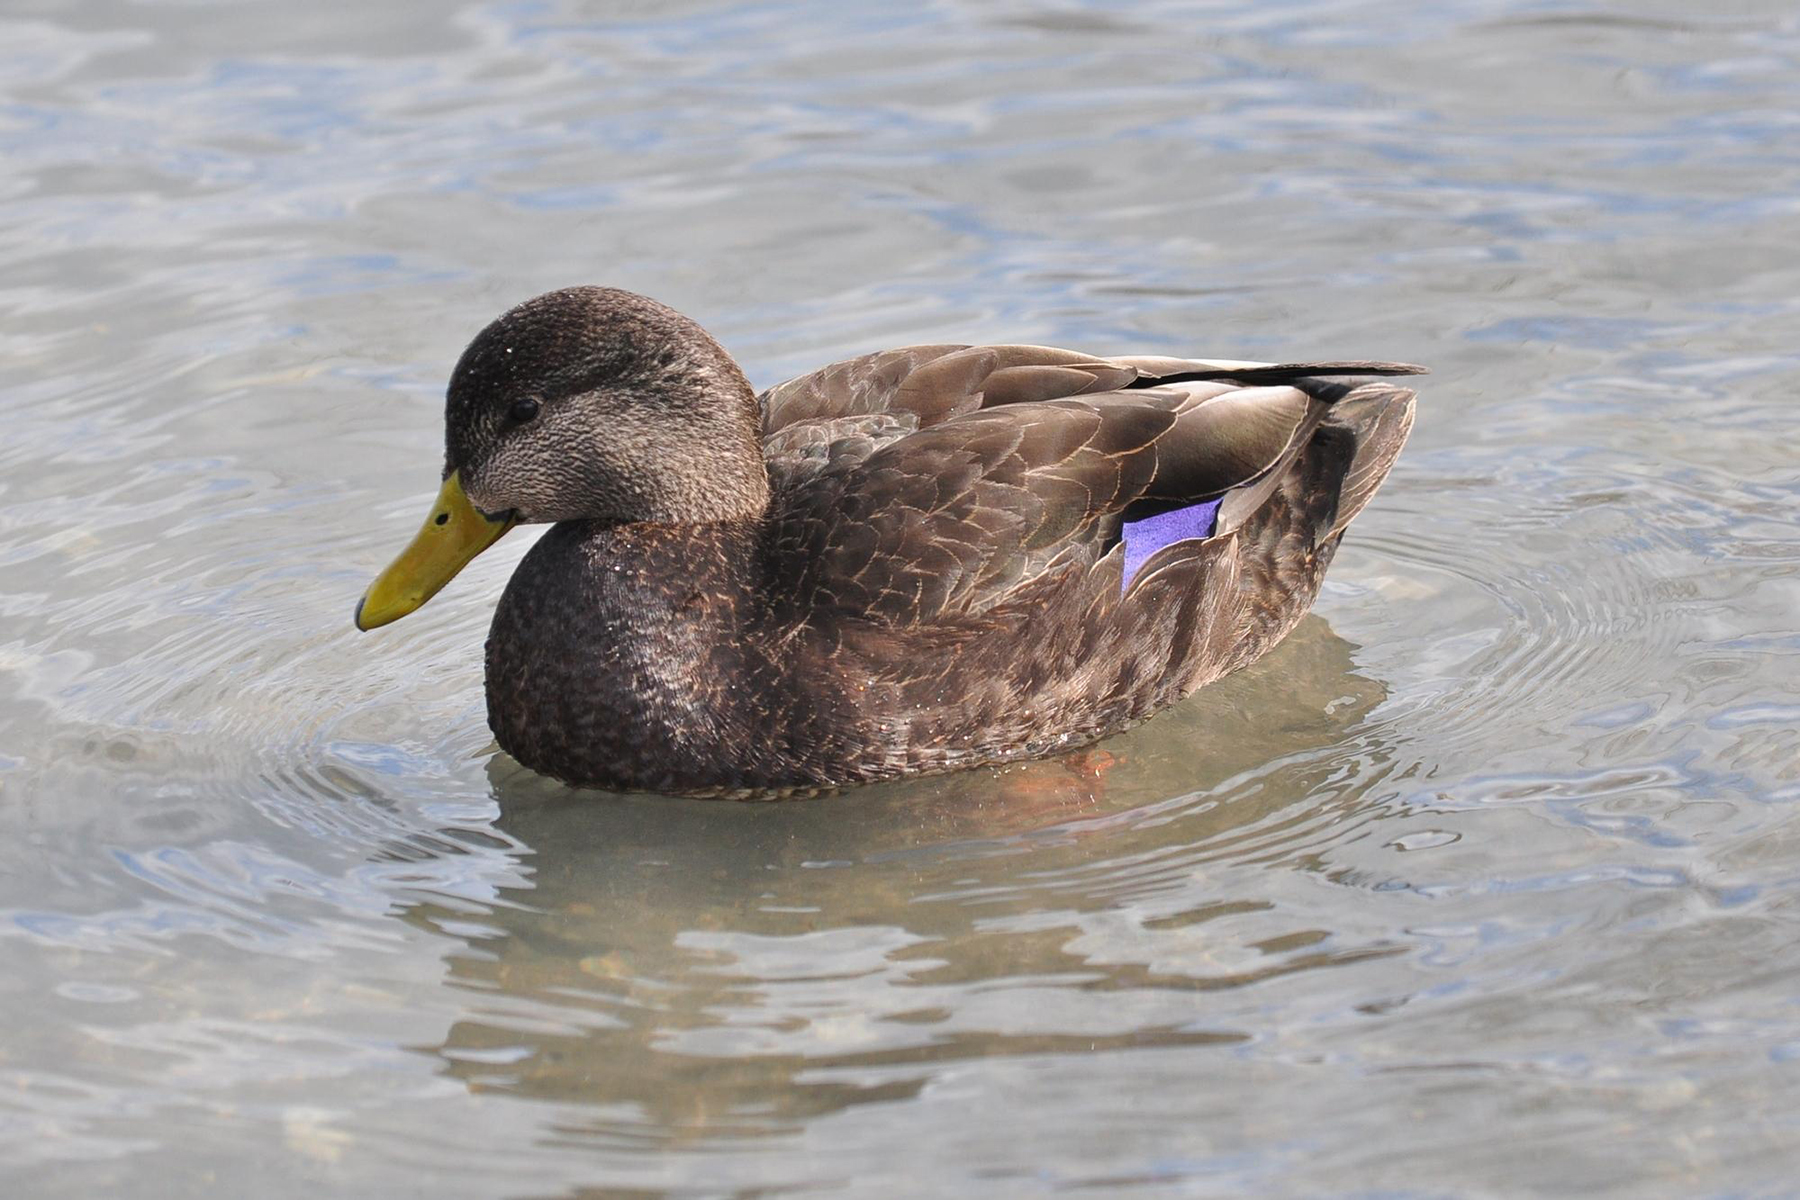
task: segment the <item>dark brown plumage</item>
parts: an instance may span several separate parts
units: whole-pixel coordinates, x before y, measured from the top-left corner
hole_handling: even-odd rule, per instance
[[[477,509],[556,524],[520,563],[499,604],[486,649],[489,719],[500,745],[525,765],[573,783],[684,794],[774,796],[1045,755],[1122,730],[1270,649],[1308,609],[1345,528],[1385,477],[1412,424],[1413,393],[1379,380],[1355,385],[1341,377],[1416,374],[1420,368],[1388,363],[1253,364],[1147,357],[1104,358],[1037,346],[916,346],[843,361],[755,396],[730,357],[691,320],[631,293],[582,287],[540,297],[507,313],[475,339],[452,379],[447,410],[447,458]],[[1122,587],[1121,523],[1135,513],[1223,496],[1213,535],[1163,546]]]

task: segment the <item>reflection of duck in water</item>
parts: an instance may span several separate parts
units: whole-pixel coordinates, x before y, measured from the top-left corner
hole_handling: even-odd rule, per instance
[[[516,521],[558,522],[521,562],[497,609],[487,651],[488,716],[501,745],[527,767],[576,783],[701,795],[775,795],[1038,757],[1118,733],[1277,644],[1310,605],[1346,525],[1373,495],[1407,436],[1412,394],[1382,381],[1353,387],[1324,376],[1414,374],[1419,368],[1382,363],[1257,364],[1145,357],[1106,358],[1042,347],[913,347],[850,360],[755,395],[731,357],[696,324],[645,297],[580,287],[518,305],[480,333],[457,364],[447,396],[447,476],[432,518],[358,605],[357,624],[368,629],[409,613]]]
[[[604,805],[588,804],[496,755],[489,765],[503,835],[523,846],[532,886],[508,893],[473,923],[468,954],[450,957],[452,975],[483,1013],[458,1020],[439,1049],[451,1074],[472,1084],[590,1106],[601,1137],[723,1136],[787,1128],[816,1114],[910,1096],[944,1064],[978,1057],[1236,1042],[1252,1027],[1196,994],[1356,960],[1381,948],[1327,936],[1334,918],[1290,904],[1296,869],[1310,879],[1297,892],[1330,908],[1342,897],[1310,880],[1319,855],[1366,800],[1354,781],[1380,774],[1381,728],[1364,722],[1386,693],[1352,668],[1350,645],[1310,618],[1272,656],[1118,739],[1122,763],[1099,796],[1056,762],[906,781],[859,792],[853,819],[840,802],[755,808],[628,796]],[[1085,921],[1123,922],[1136,932],[1105,962],[1070,945]],[[1030,1019],[981,999],[1003,987],[1059,996]],[[418,908],[411,919],[472,928],[467,910]]]

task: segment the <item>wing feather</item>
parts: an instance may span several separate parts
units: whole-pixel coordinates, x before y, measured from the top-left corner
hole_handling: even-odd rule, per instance
[[[1342,396],[1375,393],[1327,383],[1317,375],[1414,374],[1418,368],[1387,363],[1272,364],[1148,357],[1106,359],[1052,347],[1020,346],[912,346],[837,363],[764,392],[765,448],[775,492],[770,525],[773,567],[794,585],[791,602],[858,614],[877,624],[908,625],[1018,601],[1046,573],[1094,567],[1117,536],[1121,514],[1137,500],[1196,501],[1229,492],[1227,512],[1240,524]],[[1383,452],[1370,459],[1364,476],[1375,484],[1404,436],[1404,427],[1370,416]]]

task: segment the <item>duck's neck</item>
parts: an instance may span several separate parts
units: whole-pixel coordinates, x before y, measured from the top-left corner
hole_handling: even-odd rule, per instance
[[[720,758],[743,746],[752,720],[743,698],[775,669],[753,649],[749,629],[758,619],[759,521],[734,520],[685,524],[567,522],[554,526],[522,560],[499,603],[487,646],[488,717],[501,746],[529,767],[572,781],[651,790],[683,790],[702,778],[717,778]]]
[[[685,530],[691,535],[706,539],[717,526],[760,521],[766,514],[771,496],[769,474],[761,451],[759,431],[745,431],[745,444],[725,451],[717,446],[707,455],[705,473],[663,472],[654,480],[654,487],[647,495],[631,497],[630,518],[616,526],[622,530],[645,528],[673,532]]]

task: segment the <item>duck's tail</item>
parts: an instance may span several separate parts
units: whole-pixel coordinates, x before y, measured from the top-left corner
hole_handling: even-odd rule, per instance
[[[1236,529],[1258,511],[1308,445],[1322,440],[1333,445],[1343,472],[1337,507],[1329,528],[1318,530],[1319,541],[1340,532],[1371,499],[1404,444],[1412,424],[1415,392],[1383,381],[1354,384],[1310,373],[1289,376],[1287,383],[1305,393],[1313,402],[1282,457],[1256,480],[1227,493],[1218,515],[1218,529]],[[1371,368],[1404,368],[1385,372],[1421,374],[1425,369],[1399,364],[1363,364]],[[1310,371],[1320,366],[1340,367],[1347,364],[1283,365],[1272,370]]]
[[[1297,384],[1313,381],[1323,384],[1333,378],[1379,376],[1407,376],[1428,374],[1429,368],[1413,364],[1367,360],[1269,364],[1240,362],[1190,360],[1189,368],[1160,375],[1147,374],[1129,386],[1146,387],[1185,382],[1232,382],[1250,386]],[[1147,363],[1154,360],[1122,360]]]
[[[1407,440],[1414,421],[1416,395],[1411,389],[1376,381],[1352,389],[1333,405],[1323,431],[1344,431],[1354,438],[1354,453],[1344,475],[1331,533],[1339,533],[1361,512],[1382,483]]]

